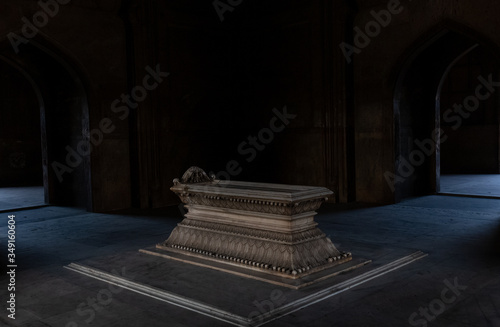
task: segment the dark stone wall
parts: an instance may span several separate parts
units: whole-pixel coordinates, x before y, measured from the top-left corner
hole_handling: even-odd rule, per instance
[[[159,207],[179,202],[169,189],[173,178],[178,177],[191,165],[197,165],[216,174],[221,178],[327,186],[337,193],[332,201],[344,202],[354,200],[353,141],[353,112],[345,110],[351,105],[349,77],[342,55],[334,49],[344,36],[349,9],[345,2],[317,1],[275,1],[233,2],[231,9],[222,14],[214,6],[214,1],[75,1],[57,7],[57,13],[38,29],[28,45],[18,44],[21,51],[31,54],[41,50],[48,63],[36,62],[31,55],[18,55],[9,48],[8,36],[11,31],[22,37],[26,22],[41,11],[39,3],[31,1],[5,1],[0,4],[0,34],[5,36],[2,55],[26,69],[28,75],[37,76],[42,99],[47,100],[47,123],[42,118],[42,142],[48,149],[43,160],[48,203],[85,206],[90,210],[103,211],[131,207]],[[69,163],[67,146],[77,151],[79,144],[92,146],[91,153],[69,161],[82,161],[74,168]],[[112,132],[104,134],[98,145],[92,144],[104,121]],[[67,83],[68,93],[58,97],[56,87]],[[69,109],[57,116],[67,97]],[[60,168],[58,173],[52,168],[55,161],[69,169]],[[58,70],[53,77],[39,66]],[[156,70],[157,79],[147,79]],[[151,87],[144,93],[146,79]]]
[[[341,2],[337,7],[328,1],[262,1],[244,2],[224,12],[222,21],[213,5],[214,1],[144,1],[131,11],[132,30],[134,29],[136,81],[142,77],[142,67],[159,63],[170,75],[137,110],[138,129],[137,202],[140,206],[162,206],[177,203],[178,199],[169,190],[173,178],[180,177],[189,166],[196,165],[225,179],[329,186],[337,195],[332,201],[354,200],[352,170],[345,145],[352,136],[352,128],[348,131],[351,118],[346,116],[347,98],[345,92],[348,87],[344,64],[335,48],[343,37],[348,8]],[[294,118],[282,119],[283,112]]]
[[[442,75],[456,55],[477,42],[495,56],[500,39],[496,31],[500,26],[495,14],[500,8],[496,1],[485,1],[480,7],[475,1],[326,1],[218,1],[226,5],[216,9],[212,0],[201,1],[117,0],[93,1],[74,0],[59,6],[58,11],[37,33],[29,44],[20,46],[25,55],[16,54],[9,45],[8,34],[12,32],[22,35],[25,16],[29,19],[42,9],[36,1],[5,0],[0,5],[0,33],[3,37],[0,58],[9,65],[21,67],[38,83],[41,98],[47,101],[41,119],[42,144],[49,149],[41,155],[48,202],[83,206],[96,212],[131,207],[161,207],[179,202],[169,190],[173,178],[178,177],[191,165],[197,165],[224,178],[243,180],[326,186],[336,192],[332,202],[356,201],[390,203],[411,195],[433,192],[438,186],[440,157],[433,155],[392,190],[386,179],[387,173],[397,174],[403,160],[415,149],[414,140],[430,134],[440,119],[436,111],[436,92]],[[81,141],[92,146],[92,152],[60,182],[51,166],[54,160],[66,165],[67,147],[77,148]],[[372,36],[346,59],[341,47],[342,42],[356,44],[357,27],[364,29],[375,20],[374,11],[383,27],[370,32]],[[472,130],[465,136],[471,145],[486,135]],[[20,96],[28,87],[19,85],[13,100],[21,104]],[[293,119],[282,128],[284,106]],[[488,154],[499,150],[496,142],[488,143]],[[393,10],[389,21],[380,15],[381,10]],[[63,94],[57,94],[57,85],[64,85]],[[487,165],[499,165],[496,159]],[[464,143],[458,139],[450,145]]]

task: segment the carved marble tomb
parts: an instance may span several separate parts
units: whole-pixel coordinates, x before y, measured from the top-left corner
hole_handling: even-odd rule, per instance
[[[175,179],[172,189],[186,205],[188,212],[166,241],[157,245],[158,249],[166,250],[259,271],[287,278],[296,279],[351,260],[351,253],[341,253],[319,228],[314,220],[315,212],[332,192],[324,187],[298,186],[274,184],[216,180],[214,176],[210,177],[199,167],[191,167],[180,180]]]

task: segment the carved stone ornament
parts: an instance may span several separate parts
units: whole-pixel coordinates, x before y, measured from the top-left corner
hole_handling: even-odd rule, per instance
[[[209,259],[272,274],[295,279],[326,268],[351,260],[351,253],[341,253],[317,226],[314,220],[315,212],[333,192],[323,187],[318,187],[216,180],[213,176],[209,178],[203,170],[197,167],[191,167],[180,180],[176,179],[171,190],[177,194],[188,209],[183,221],[176,226],[167,240],[157,246],[157,248]]]
[[[192,166],[184,173],[180,181],[176,178],[173,182],[175,186],[176,185],[180,183],[185,184],[203,183],[208,182],[212,182],[215,178],[215,176],[209,177],[205,172],[205,171],[198,167],[194,166]]]

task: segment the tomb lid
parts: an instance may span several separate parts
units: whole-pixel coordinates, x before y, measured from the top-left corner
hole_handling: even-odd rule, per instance
[[[279,184],[249,182],[241,181],[235,181],[217,180],[215,179],[209,182],[191,183],[184,184],[176,180],[171,190],[180,195],[182,194],[201,195],[212,197],[237,198],[264,201],[295,202],[326,198],[334,193],[325,187]]]
[[[199,167],[193,166],[186,171],[180,180],[174,179],[174,186],[170,189],[178,195],[197,194],[213,197],[235,198],[264,201],[295,202],[323,198],[330,196],[334,193],[325,187],[295,185],[262,183],[239,181],[217,180],[213,175],[209,176]]]

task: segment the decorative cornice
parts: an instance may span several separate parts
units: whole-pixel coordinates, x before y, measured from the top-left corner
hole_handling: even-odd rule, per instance
[[[258,212],[282,215],[293,215],[309,211],[316,211],[327,198],[321,198],[298,202],[285,203],[272,201],[263,201],[248,199],[233,197],[215,196],[200,194],[188,193],[178,194],[178,195],[184,203],[192,205],[200,205],[248,211]]]

